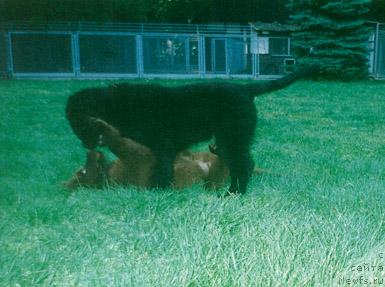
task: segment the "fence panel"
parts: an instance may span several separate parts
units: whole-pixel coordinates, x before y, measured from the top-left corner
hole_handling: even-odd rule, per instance
[[[250,38],[246,37],[244,38],[222,37],[205,37],[205,66],[207,74],[221,75],[219,74],[236,75],[246,75],[251,76],[253,73],[252,69],[253,63],[252,64],[253,59],[250,44]]]
[[[167,74],[190,74],[199,72],[198,65],[198,43],[197,39],[186,37],[158,36],[143,36],[143,56],[144,74],[158,74],[162,73]]]
[[[55,34],[47,33],[43,34],[37,33],[19,33],[13,34],[13,32],[11,37],[12,47],[12,55],[13,69],[15,73],[73,73],[72,54],[72,42],[70,34]]]
[[[252,75],[253,71],[252,70],[252,55],[250,47],[250,38],[239,39],[233,38],[228,38],[228,57],[229,65],[228,63],[229,70],[229,74],[234,75]]]
[[[285,59],[290,57],[290,46],[289,39],[285,37],[269,37],[271,38],[263,37],[259,37],[258,42],[260,43],[259,48],[259,75],[280,75],[285,73]]]
[[[227,74],[229,71],[229,58],[228,51],[231,51],[232,46],[229,45],[229,39],[223,36],[221,37],[205,37],[205,69],[207,74],[218,74],[216,75]]]
[[[136,48],[136,41],[135,36],[121,35],[103,35],[99,34],[95,35],[85,35],[79,34],[80,72],[83,73],[94,73],[133,74],[137,73]]]
[[[190,70],[188,71],[191,73],[199,73],[199,46],[198,39],[196,38],[190,38],[189,41],[189,64],[188,66]]]

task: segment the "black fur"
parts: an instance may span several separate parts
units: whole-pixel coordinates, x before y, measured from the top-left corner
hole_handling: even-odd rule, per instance
[[[314,67],[303,69],[275,81],[264,82],[256,82],[244,85],[239,85],[227,83],[202,83],[173,87],[166,87],[154,84],[119,84],[104,88],[85,89],[69,97],[66,110],[67,118],[74,132],[82,141],[84,146],[89,149],[94,149],[98,143],[98,134],[89,123],[89,117],[95,117],[100,118],[114,126],[121,132],[122,136],[126,136],[149,147],[153,152],[157,160],[154,175],[154,184],[161,187],[166,187],[171,182],[173,174],[173,164],[176,154],[194,143],[210,139],[214,136],[220,154],[226,162],[229,168],[231,177],[231,184],[229,192],[234,193],[246,191],[250,173],[254,166],[249,149],[254,137],[257,119],[257,114],[253,98],[264,93],[286,87],[297,79],[314,71]]]

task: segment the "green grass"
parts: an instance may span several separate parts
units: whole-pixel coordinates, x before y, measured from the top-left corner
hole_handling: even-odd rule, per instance
[[[359,83],[299,82],[284,90],[261,97],[255,101],[259,111],[259,125],[252,151],[257,166],[272,171],[253,178],[246,196],[222,199],[198,186],[179,191],[141,191],[134,188],[119,188],[100,191],[83,189],[71,194],[60,187],[60,182],[67,179],[85,160],[85,152],[67,124],[64,113],[66,99],[70,93],[85,87],[105,85],[109,82],[75,81],[1,81],[0,89],[0,286],[320,286],[351,286],[346,284],[338,285],[339,278],[354,279],[363,276],[371,280],[385,278],[385,273],[377,270],[358,272],[353,265],[385,265],[385,226],[385,83],[365,82]],[[167,81],[167,85],[176,85],[183,82]]]

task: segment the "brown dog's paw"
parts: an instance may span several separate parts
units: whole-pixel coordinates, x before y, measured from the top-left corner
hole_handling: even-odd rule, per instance
[[[104,138],[105,137],[104,135],[106,132],[106,127],[108,127],[108,124],[102,120],[98,118],[93,117],[89,117],[88,120],[88,124],[90,128],[94,130],[94,131],[97,136],[97,145],[99,146],[103,146],[105,145]]]
[[[209,151],[214,154],[217,155],[218,155],[218,149],[216,144],[209,144]]]
[[[109,143],[113,139],[120,137],[120,134],[118,130],[114,127],[105,121],[99,118],[90,117],[89,119],[89,123],[91,127],[95,130],[96,134],[98,134],[98,144],[100,145],[104,145]]]
[[[88,121],[89,125],[95,129],[95,130],[101,134],[105,132],[105,131],[109,129],[109,127],[110,127],[108,123],[99,118],[91,117],[89,117]]]

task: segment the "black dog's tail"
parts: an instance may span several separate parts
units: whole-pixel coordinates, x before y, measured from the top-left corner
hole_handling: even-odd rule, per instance
[[[278,90],[284,88],[288,86],[297,80],[304,77],[314,75],[319,69],[319,65],[315,64],[310,66],[304,67],[279,79],[265,82],[261,83],[246,84],[245,87],[251,96],[254,97],[273,91]]]

